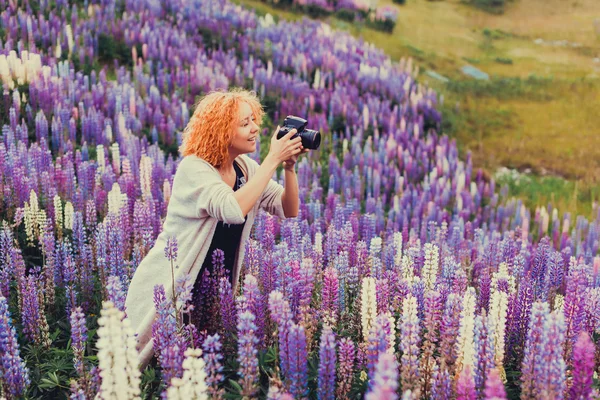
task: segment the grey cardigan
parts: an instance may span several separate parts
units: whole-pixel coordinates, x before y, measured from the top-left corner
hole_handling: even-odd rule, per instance
[[[218,171],[210,164],[201,158],[191,155],[181,160],[174,177],[172,192],[162,230],[152,248],[136,269],[128,290],[126,301],[126,311],[132,327],[137,334],[137,350],[139,351],[140,369],[144,369],[153,356],[152,326],[156,312],[153,302],[153,290],[155,285],[163,284],[168,299],[172,296],[172,279],[170,263],[165,256],[164,250],[168,236],[176,236],[178,244],[178,255],[175,272],[175,279],[188,272],[194,282],[206,257],[218,220],[231,224],[239,224],[244,222],[244,217],[241,209],[234,197],[233,189],[223,181]],[[233,270],[234,293],[237,288],[246,242],[249,237],[254,220],[260,208],[274,215],[285,218],[282,203],[283,186],[271,179],[258,201],[248,214]],[[252,178],[259,165],[246,155],[235,158],[248,179]]]

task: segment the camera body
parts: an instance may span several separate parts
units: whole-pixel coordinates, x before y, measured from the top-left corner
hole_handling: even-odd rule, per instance
[[[320,146],[321,138],[320,132],[306,128],[307,120],[296,116],[289,115],[285,118],[282,128],[281,126],[277,135],[277,139],[280,139],[294,128],[298,132],[290,139],[300,136],[303,148],[314,150]]]

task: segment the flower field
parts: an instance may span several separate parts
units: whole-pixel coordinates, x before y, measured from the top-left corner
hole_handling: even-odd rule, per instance
[[[0,77],[3,87],[0,110],[0,398],[87,399],[167,398],[372,399],[589,399],[599,397],[595,377],[600,361],[596,344],[600,327],[600,211],[593,222],[546,206],[530,211],[472,165],[470,157],[459,159],[456,143],[437,133],[441,119],[438,94],[415,80],[418,68],[410,59],[395,63],[374,46],[305,18],[301,23],[277,22],[223,0],[43,0],[0,0]],[[129,281],[161,230],[178,161],[177,148],[197,97],[216,88],[243,87],[257,91],[268,114],[263,124],[263,142],[288,114],[303,116],[324,135],[322,146],[299,161],[300,215],[283,221],[262,212],[246,247],[240,290],[235,294],[223,274],[220,253],[212,255],[216,274],[202,277],[214,334],[199,331],[185,323],[192,281],[185,279],[155,287],[154,360],[139,372],[135,337],[124,306]],[[177,269],[177,237],[170,239],[164,255]],[[266,150],[263,145],[252,157],[259,159]]]

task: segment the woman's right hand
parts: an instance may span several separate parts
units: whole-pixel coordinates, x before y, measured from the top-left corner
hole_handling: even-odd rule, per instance
[[[271,157],[276,160],[278,164],[290,158],[291,156],[299,154],[302,150],[301,137],[297,137],[293,139],[289,139],[298,131],[294,128],[280,139],[277,139],[277,135],[279,131],[280,127],[278,126],[271,138],[271,143],[268,155],[267,157]]]

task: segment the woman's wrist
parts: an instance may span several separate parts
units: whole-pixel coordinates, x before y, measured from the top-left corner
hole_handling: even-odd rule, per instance
[[[291,172],[295,172],[295,163],[290,163],[286,161],[283,161],[283,169],[286,171]]]

